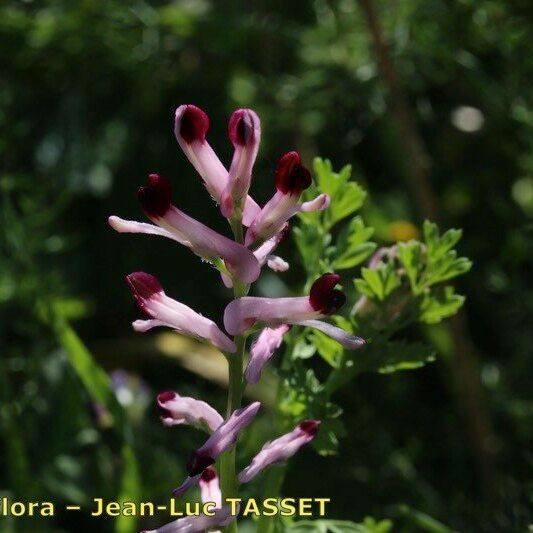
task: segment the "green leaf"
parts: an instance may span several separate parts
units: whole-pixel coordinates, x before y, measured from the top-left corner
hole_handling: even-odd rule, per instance
[[[368,349],[362,350],[355,355],[354,360],[354,366],[357,373],[366,372],[375,372],[383,374],[388,374],[404,370],[413,370],[435,360],[434,349],[420,342],[407,343],[399,341],[389,341],[387,342],[371,344]]]
[[[430,260],[437,260],[444,255],[456,245],[461,238],[462,234],[462,231],[457,229],[448,229],[440,238],[438,226],[434,223],[425,220],[423,226],[424,239],[426,244]]]
[[[374,229],[365,227],[361,217],[355,217],[350,222],[346,229],[341,232],[337,241],[336,259],[333,264],[333,269],[347,269],[356,266],[364,261],[373,253],[377,246],[375,243],[367,242],[374,232]]]
[[[356,288],[360,293],[372,298],[376,298],[380,301],[382,301],[400,286],[401,282],[399,276],[395,271],[393,265],[389,263],[381,263],[375,268],[362,268],[362,280],[358,279],[354,280]]]
[[[138,502],[141,497],[140,478],[138,464],[134,451],[130,445],[124,444],[122,448],[122,474],[121,487],[118,499],[119,503],[130,502]],[[137,518],[134,516],[129,516],[120,514],[115,521],[115,533],[134,533],[137,529]]]
[[[422,258],[422,249],[421,244],[417,241],[412,240],[406,243],[398,243],[398,257],[405,270],[407,276],[409,280],[412,291],[416,295],[420,294],[422,290],[419,281],[423,267]]]
[[[453,286],[448,286],[438,290],[433,291],[429,294],[425,295],[422,301],[421,308],[420,320],[428,324],[433,324],[438,323],[443,319],[454,315],[463,304],[465,299],[464,296],[455,294]]]
[[[349,165],[344,166],[339,173],[334,172],[330,161],[317,158],[313,162],[313,167],[317,183],[317,193],[327,193],[331,199],[331,203],[324,213],[324,221],[326,230],[328,230],[341,220],[349,216],[361,207],[367,195],[366,191],[356,183],[349,181],[352,173],[352,167]],[[306,214],[301,214],[304,219]]]
[[[319,455],[324,456],[332,456],[337,454],[340,440],[345,437],[347,433],[344,425],[342,421],[338,419],[329,418],[322,421],[319,432],[313,441],[312,445]]]
[[[302,258],[303,265],[307,272],[312,273],[316,272],[317,266],[321,258],[324,242],[320,229],[314,225],[304,225],[299,227],[295,227],[292,233],[294,237],[297,247]]]
[[[310,340],[316,348],[320,356],[333,368],[338,368],[341,360],[344,349],[341,344],[334,340],[330,337],[321,332],[313,329],[309,336]]]
[[[428,265],[428,270],[424,282],[427,287],[445,281],[452,279],[469,271],[472,266],[472,262],[468,259],[464,257],[456,258],[456,252],[454,250],[447,252],[447,253],[435,263]]]

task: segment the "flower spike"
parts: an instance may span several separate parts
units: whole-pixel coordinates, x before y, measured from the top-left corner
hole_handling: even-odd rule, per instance
[[[250,465],[245,468],[239,475],[238,478],[241,483],[246,483],[250,481],[260,473],[271,465],[285,461],[294,455],[300,448],[314,439],[318,431],[321,422],[317,420],[306,420],[302,422],[292,431],[275,440],[264,445],[260,452],[254,457]]]
[[[261,134],[260,121],[256,113],[249,109],[238,109],[232,115],[229,122],[229,136],[235,150],[229,173],[227,185],[221,196],[220,206],[222,214],[227,218],[231,218],[235,215],[235,211],[242,211],[244,202],[247,196],[251,181],[253,165],[255,161],[259,147]]]
[[[310,211],[323,210],[329,206],[330,199],[328,195],[322,194],[313,200],[302,204],[298,203],[301,193],[311,185],[312,181],[311,175],[308,169],[302,165],[300,155],[294,151],[286,154],[279,160],[275,175],[275,183],[277,191],[256,217],[246,233],[245,244],[250,245],[257,241],[263,241],[278,233],[289,219],[299,211]]]
[[[161,420],[165,426],[186,425],[190,425],[202,429],[206,429],[210,432],[214,432],[223,422],[223,418],[218,412],[205,402],[188,397],[183,397],[173,391],[166,391],[159,394],[157,398],[157,402],[162,412]]]
[[[180,106],[176,109],[175,116],[174,130],[175,136],[181,148],[202,179],[208,191],[215,201],[220,204],[222,196],[229,183],[228,172],[205,138],[209,128],[209,119],[206,113],[197,106],[190,104]],[[248,226],[261,209],[251,197],[247,196],[245,204],[243,223]]]
[[[212,320],[204,317],[187,306],[167,296],[157,278],[144,272],[134,272],[126,277],[127,282],[140,309],[151,318],[147,320],[136,320],[133,324],[133,328],[139,332],[145,332],[154,327],[163,326],[169,327],[181,333],[195,338],[207,340],[222,351],[233,353],[236,349],[234,342],[225,335]]]

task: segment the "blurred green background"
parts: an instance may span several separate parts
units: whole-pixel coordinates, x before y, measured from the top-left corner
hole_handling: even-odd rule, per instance
[[[170,431],[159,425],[153,399],[158,391],[170,388],[223,405],[225,393],[219,378],[187,364],[195,351],[166,337],[133,335],[129,324],[136,316],[123,276],[139,269],[158,275],[168,293],[217,321],[229,297],[215,272],[197,262],[193,254],[162,240],[115,234],[105,223],[110,213],[142,220],[134,193],[149,172],[156,171],[172,179],[176,205],[220,231],[227,231],[224,221],[176,143],[172,129],[173,111],[181,103],[196,103],[211,115],[210,141],[225,163],[231,159],[226,122],[235,107],[253,107],[262,119],[263,139],[252,193],[262,204],[273,191],[272,171],[279,155],[298,148],[308,163],[317,155],[331,159],[335,168],[351,162],[357,179],[371,192],[363,215],[384,244],[414,236],[424,217],[436,218],[442,227],[464,228],[460,252],[474,260],[474,269],[460,281],[459,290],[468,296],[463,314],[450,325],[420,332],[432,339],[442,357],[419,371],[359,378],[341,397],[349,430],[336,457],[319,458],[308,449],[292,461],[285,494],[332,497],[331,517],[360,521],[367,515],[395,520],[404,531],[447,531],[429,516],[457,531],[525,531],[532,518],[533,422],[533,224],[533,4],[526,0],[354,0],[278,1],[194,0],[122,2],[115,0],[3,0],[0,15],[0,494],[15,498],[85,504],[96,496],[137,495],[146,500],[163,501],[181,480],[185,455],[203,438],[192,430]],[[72,354],[83,365],[84,350],[70,324],[94,356],[112,374],[118,401],[126,408],[125,439],[110,428],[112,415],[93,402],[71,368]],[[61,512],[52,520],[0,520],[0,531],[130,531],[134,525]],[[259,293],[288,293],[302,272],[295,261],[285,276],[266,275],[258,286]],[[123,475],[124,454],[135,451],[128,476]],[[283,254],[291,259],[293,244],[283,244]],[[93,376],[95,391],[103,380]]]

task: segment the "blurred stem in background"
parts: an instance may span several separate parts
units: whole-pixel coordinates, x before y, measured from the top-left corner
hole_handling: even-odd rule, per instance
[[[440,222],[440,206],[431,184],[431,159],[426,149],[422,138],[417,129],[415,115],[408,100],[403,93],[390,52],[390,48],[384,35],[374,0],[358,0],[362,11],[367,21],[380,74],[390,98],[393,119],[396,125],[398,142],[403,144],[406,155],[406,170],[403,174],[420,213],[424,218]],[[497,479],[494,464],[494,454],[491,449],[492,433],[491,423],[484,403],[479,368],[477,350],[471,338],[464,312],[461,311],[451,319],[450,325],[446,327],[453,340],[452,367],[457,392],[459,408],[465,420],[465,427],[472,451],[472,455],[477,463],[483,489],[488,497],[493,498],[497,495],[496,489]]]

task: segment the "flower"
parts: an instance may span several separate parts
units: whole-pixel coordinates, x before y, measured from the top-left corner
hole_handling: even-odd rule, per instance
[[[256,113],[250,109],[238,109],[232,115],[229,122],[229,137],[235,149],[233,159],[229,171],[228,182],[221,196],[220,205],[222,214],[227,218],[233,218],[236,212],[242,212],[244,202],[247,196],[251,181],[253,165],[255,161],[259,147],[261,134],[260,121]]]
[[[205,469],[200,478],[199,483],[202,503],[211,502],[215,503],[217,509],[222,507],[222,496],[217,473],[215,469],[210,466]]]
[[[240,280],[246,283],[251,283],[256,280],[260,273],[260,266],[253,253],[244,246],[218,233],[179,210],[171,202],[172,191],[170,183],[164,178],[157,174],[149,174],[148,179],[148,185],[140,188],[138,192],[138,197],[146,214],[159,228],[151,225],[121,219],[117,217],[109,217],[109,224],[117,231],[123,233],[145,233],[159,235],[171,238],[190,248],[197,255],[208,261],[216,263],[219,258],[223,259],[228,270]]]
[[[255,383],[264,365],[281,342],[281,338],[285,332],[280,326],[287,325],[299,325],[318,329],[336,340],[348,349],[354,349],[363,346],[366,342],[361,338],[350,334],[331,324],[324,322],[318,319],[334,313],[344,304],[346,299],[343,292],[334,288],[341,278],[335,273],[329,273],[323,275],[313,283],[308,297],[271,298],[255,297],[242,297],[234,300],[227,305],[224,314],[224,323],[226,331],[232,335],[240,335],[259,323],[270,329],[260,335],[258,341],[252,350],[250,362],[246,372],[251,383]]]
[[[236,515],[231,514],[231,510],[229,506],[224,506],[213,510],[211,517],[205,514],[180,518],[155,530],[145,530],[140,533],[203,533],[207,530],[211,531],[211,528],[218,527],[223,527],[228,525],[236,519]]]
[[[144,332],[154,327],[163,326],[172,328],[179,332],[189,336],[210,341],[213,345],[225,352],[235,352],[236,347],[233,341],[219,329],[213,321],[196,312],[187,306],[166,296],[160,283],[154,276],[143,272],[133,272],[126,277],[127,282],[140,309],[151,318],[144,320],[137,320],[133,322],[133,328],[139,332]]]
[[[298,425],[294,430],[272,441],[265,444],[259,453],[255,456],[250,464],[239,474],[238,478],[241,483],[247,483],[268,467],[272,465],[286,460],[293,456],[302,446],[313,440],[317,433],[321,422],[317,420],[305,420]]]
[[[232,414],[208,439],[201,447],[194,451],[186,467],[189,476],[180,487],[176,488],[172,493],[176,496],[180,496],[190,488],[199,482],[201,476],[205,469],[213,464],[220,455],[234,446],[242,429],[250,424],[256,415],[261,405],[258,401],[253,403],[243,408],[235,410]]]
[[[312,179],[309,170],[301,164],[301,156],[294,151],[286,154],[279,160],[275,175],[275,182],[277,191],[252,222],[246,234],[245,243],[248,246],[259,240],[263,241],[280,232],[287,221],[295,214],[300,211],[314,211],[326,209],[329,205],[330,197],[323,193],[310,202],[298,203],[301,193],[311,185]]]
[[[252,345],[250,349],[250,358],[245,373],[245,378],[248,383],[253,384],[258,383],[263,368],[283,341],[283,336],[290,328],[288,324],[283,324],[273,328],[268,327],[264,328],[256,340]]]
[[[165,426],[172,426],[185,424],[214,432],[223,422],[222,416],[213,408],[205,402],[188,397],[184,397],[173,391],[166,391],[159,394],[157,398],[157,402],[162,412],[161,420]]]
[[[206,140],[206,135],[209,128],[209,119],[206,113],[195,105],[180,105],[175,113],[174,133],[180,146],[189,160],[203,180],[208,191],[216,202],[221,204],[222,195],[226,190],[229,194],[233,189],[230,183],[231,179],[228,172]],[[243,222],[247,227],[258,213],[260,209],[256,202],[250,197],[246,195]],[[236,141],[249,139],[249,135],[241,135],[249,121],[240,127],[238,117],[230,121],[230,137],[232,141]],[[235,178],[240,162],[247,166],[246,160],[250,157],[249,149],[242,158],[244,150],[240,150],[237,158],[237,148],[234,160],[235,164],[233,178]],[[256,123],[259,128],[259,118],[254,114],[257,119]],[[253,159],[250,164],[250,169],[253,164]],[[251,112],[251,110],[239,110]],[[256,129],[254,125],[252,132]],[[246,130],[247,134],[251,130]]]

